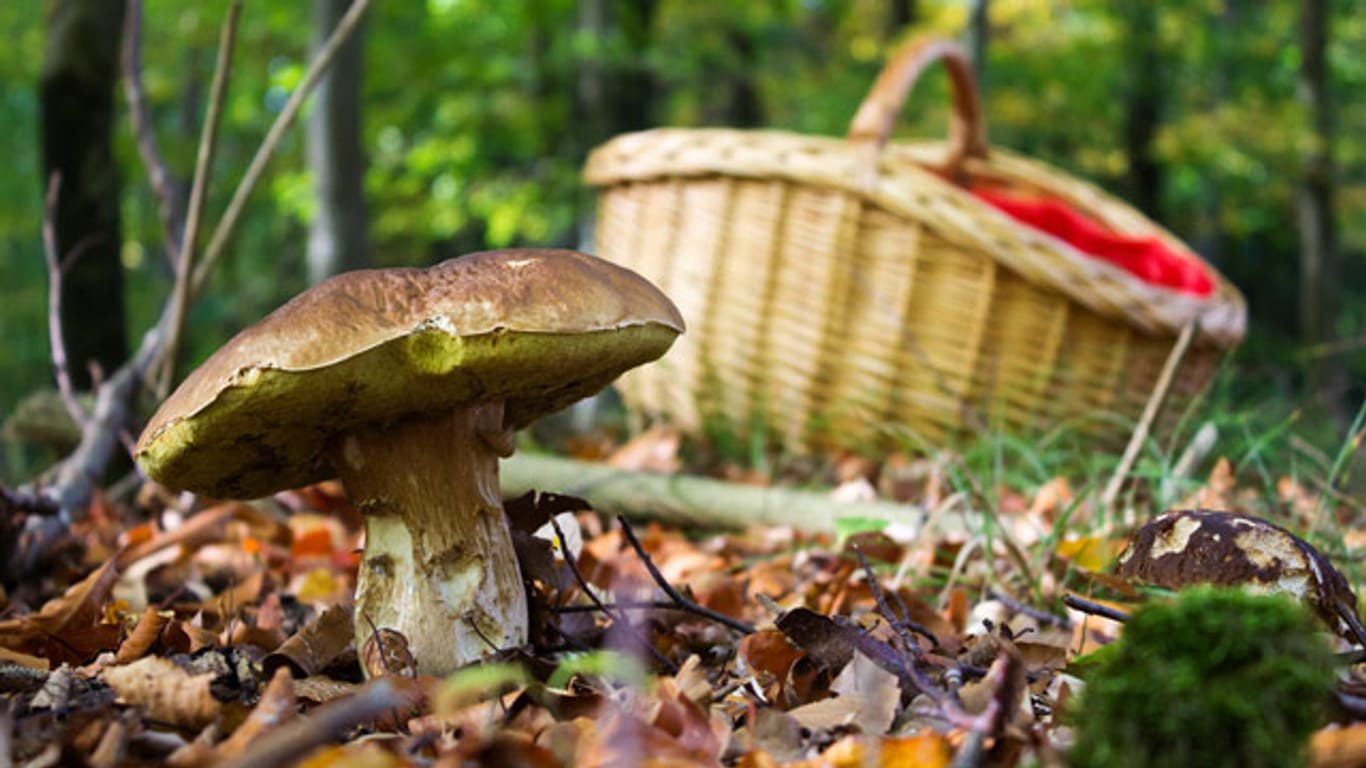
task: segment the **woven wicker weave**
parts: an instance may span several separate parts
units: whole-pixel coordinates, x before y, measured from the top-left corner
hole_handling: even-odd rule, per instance
[[[1166,412],[1172,413],[1206,386],[1222,353],[1237,344],[1245,330],[1245,304],[1239,292],[1211,268],[1215,294],[1201,298],[1148,284],[1129,273],[1018,223],[967,193],[961,183],[988,180],[998,188],[1059,199],[1123,236],[1158,237],[1173,250],[1198,259],[1184,244],[1123,203],[1096,188],[1039,163],[987,146],[973,82],[961,50],[950,42],[918,41],[901,52],[879,77],[843,140],[769,131],[662,129],[621,136],[594,151],[584,171],[589,183],[602,187],[596,238],[597,254],[640,271],[674,298],[690,328],[666,359],[628,375],[620,384],[628,405],[648,415],[666,417],[687,431],[718,429],[745,436],[757,427],[792,448],[876,451],[910,435],[936,443],[970,428],[1045,428],[1073,418],[1104,435],[1126,434],[1143,405],[1181,328],[1198,321],[1199,333],[1172,386]],[[941,61],[952,75],[953,121],[948,143],[888,143],[896,115],[922,69]]]

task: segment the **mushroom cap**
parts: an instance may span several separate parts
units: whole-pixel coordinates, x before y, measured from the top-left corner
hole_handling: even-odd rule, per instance
[[[601,389],[626,370],[662,356],[685,326],[679,311],[666,296],[640,275],[599,258],[568,250],[512,249],[469,254],[431,267],[360,270],[332,277],[295,297],[256,324],[243,330],[197,368],[157,410],[136,444],[135,458],[149,476],[166,486],[224,498],[253,498],[336,476],[327,456],[329,444],[346,432],[478,402],[504,401],[506,427],[516,429]]]

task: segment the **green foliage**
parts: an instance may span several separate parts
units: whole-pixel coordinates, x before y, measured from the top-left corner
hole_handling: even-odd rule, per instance
[[[913,24],[895,27],[886,2],[843,0],[700,3],[689,0],[497,3],[485,0],[374,3],[366,28],[362,131],[376,265],[419,265],[478,248],[507,245],[580,245],[592,222],[592,195],[578,172],[590,149],[616,133],[657,125],[754,124],[829,135],[842,134],[882,63],[907,37],[926,32],[961,38],[967,25],[967,5],[946,0],[913,3]],[[1203,2],[1155,6],[1156,24],[1136,29],[1126,5],[1084,0],[1065,5],[1032,0],[991,6],[992,26],[982,91],[992,142],[1046,160],[1123,195],[1131,193],[1124,137],[1134,49],[1150,48],[1157,58],[1163,99],[1155,150],[1163,174],[1157,218],[1214,260],[1249,296],[1254,331],[1236,361],[1244,384],[1235,405],[1298,397],[1299,367],[1324,351],[1294,349],[1298,244],[1294,205],[1308,127],[1296,93],[1299,53],[1294,5]],[[42,188],[36,87],[43,46],[41,3],[0,3],[0,126],[7,173],[0,177],[0,281],[8,299],[0,308],[0,413],[26,393],[51,383],[45,320],[46,278],[41,249]],[[300,131],[292,130],[250,202],[223,265],[190,318],[184,369],[304,286],[304,231],[316,209]],[[250,3],[245,10],[207,209],[211,224],[307,62],[312,26],[308,3]],[[184,183],[191,173],[225,0],[146,0],[143,76],[157,143],[174,177]],[[1346,296],[1338,330],[1348,340],[1366,333],[1366,101],[1352,97],[1366,87],[1366,17],[1337,2],[1329,58],[1338,110],[1339,234]],[[156,316],[171,283],[160,225],[126,118],[119,120],[117,146],[124,173],[124,228],[129,337],[137,340]],[[897,119],[897,138],[944,136],[947,129],[947,90],[943,73],[930,70]],[[1354,355],[1357,381],[1366,376],[1366,355]],[[602,78],[599,101],[588,99],[594,75]]]
[[[1334,676],[1334,656],[1316,624],[1302,607],[1288,598],[1197,586],[1168,601],[1153,603],[1136,612],[1126,624],[1115,652],[1097,663],[1070,715],[1076,720],[1077,742],[1070,755],[1075,768],[1105,767],[1218,766],[1268,767],[1302,765],[1309,735],[1324,719]]]

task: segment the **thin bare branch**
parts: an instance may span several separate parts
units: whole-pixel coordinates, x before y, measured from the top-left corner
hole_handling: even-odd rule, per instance
[[[142,80],[142,64],[141,60],[143,7],[143,0],[128,0],[125,15],[124,40],[122,54],[122,71],[132,130],[139,153],[158,204],[158,211],[164,229],[168,254],[174,259],[181,251],[182,231],[178,220],[182,207],[173,177],[156,146]]]
[[[58,256],[55,226],[56,208],[61,186],[61,172],[53,172],[50,178],[45,199],[44,217],[42,231],[44,250],[49,276],[48,328],[54,376],[62,399],[67,410],[77,425],[83,425],[87,420],[85,411],[76,398],[71,380],[69,362],[66,351],[61,318],[61,297],[64,269]]]
[[[1069,593],[1063,596],[1064,604],[1073,609],[1088,614],[1120,622],[1128,621],[1129,615],[1124,612],[1074,594]]]
[[[677,608],[695,614],[724,625],[744,635],[752,634],[757,630],[751,625],[707,608],[684,596],[665,579],[639,541],[626,518],[619,515],[617,519],[629,543],[656,583],[674,603]]]
[[[370,0],[355,0],[324,43],[297,88],[291,95],[267,133],[243,176],[217,225],[201,260],[195,269],[188,299],[192,300],[202,288],[222,254],[250,195],[284,134],[292,125],[303,104],[326,72],[340,49],[351,36],[370,4]]]
[[[677,672],[677,666],[660,652],[649,639],[622,614],[607,606],[596,593],[580,570],[576,559],[565,544],[567,540],[557,520],[552,516],[549,521],[554,530],[567,566],[579,587],[598,610],[611,620],[613,626],[621,628],[631,635],[639,644],[651,654],[660,665],[672,674]]]
[[[175,283],[171,299],[171,316],[165,334],[165,342],[157,384],[158,399],[164,399],[174,378],[174,368],[183,326],[190,299],[191,277],[194,264],[194,252],[204,208],[209,174],[216,148],[221,112],[231,74],[236,35],[242,9],[242,0],[236,0],[230,5],[222,27],[207,113],[201,135],[183,236],[175,271]]]

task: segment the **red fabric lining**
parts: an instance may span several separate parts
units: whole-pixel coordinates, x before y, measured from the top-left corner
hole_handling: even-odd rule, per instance
[[[1115,264],[1148,283],[1199,296],[1210,296],[1214,290],[1214,283],[1201,261],[1171,249],[1156,237],[1138,238],[1118,235],[1084,214],[1059,200],[1046,198],[1026,198],[991,189],[971,189],[972,194],[1021,223],[1060,239],[1088,255]]]

